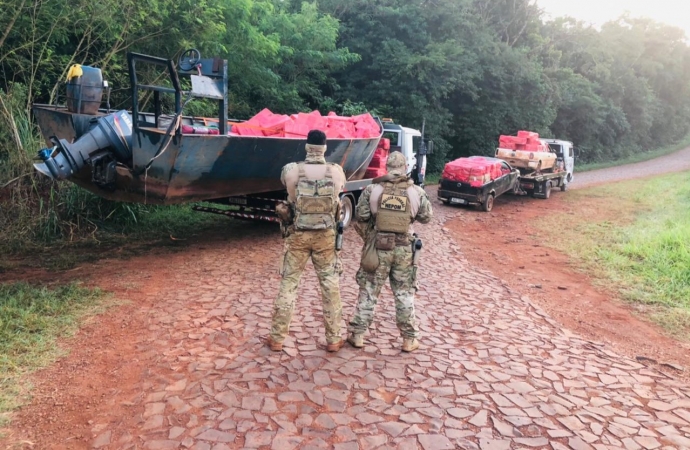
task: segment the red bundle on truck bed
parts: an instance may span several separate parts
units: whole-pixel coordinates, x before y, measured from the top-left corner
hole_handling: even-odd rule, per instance
[[[386,165],[390,150],[390,140],[386,138],[382,138],[379,143],[365,174],[364,178],[377,178],[386,174],[387,172]]]
[[[521,130],[517,132],[517,136],[501,135],[499,138],[499,148],[504,149],[511,150],[534,151],[544,151],[544,147],[539,138],[539,133]]]
[[[479,187],[493,180],[502,176],[501,162],[494,159],[490,159],[478,156],[466,158],[460,158],[446,164],[442,176],[443,179],[469,184],[473,187]]]

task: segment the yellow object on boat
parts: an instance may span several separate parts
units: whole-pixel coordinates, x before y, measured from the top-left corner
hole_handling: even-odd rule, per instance
[[[83,75],[83,71],[80,64],[73,64],[70,68],[67,74],[67,79],[68,81],[72,79],[72,78],[79,77]]]

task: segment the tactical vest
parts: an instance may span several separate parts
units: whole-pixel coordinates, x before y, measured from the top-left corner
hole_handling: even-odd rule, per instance
[[[327,165],[325,179],[313,180],[308,179],[304,168],[304,164],[298,164],[298,181],[296,191],[296,196],[294,226],[298,230],[322,230],[331,228],[335,228],[338,202],[331,170],[331,166]]]
[[[409,186],[409,182],[405,181],[401,183],[385,183],[383,192],[379,201],[378,210],[376,218],[376,230],[383,232],[388,232],[405,234],[408,233],[411,222],[410,203],[407,190]]]

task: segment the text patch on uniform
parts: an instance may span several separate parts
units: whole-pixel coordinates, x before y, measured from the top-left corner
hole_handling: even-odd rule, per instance
[[[383,194],[380,208],[388,210],[397,211],[405,211],[407,207],[408,198],[404,196],[402,196],[387,194]]]

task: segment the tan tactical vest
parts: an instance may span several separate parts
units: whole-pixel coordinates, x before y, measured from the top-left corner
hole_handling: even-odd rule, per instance
[[[407,190],[409,186],[409,182],[405,181],[401,183],[385,183],[383,192],[380,199],[376,219],[376,229],[382,232],[403,233],[408,233],[411,222],[410,207],[410,201]]]
[[[331,228],[335,228],[338,202],[330,165],[326,168],[325,179],[311,180],[307,178],[303,164],[298,164],[298,181],[296,189],[296,196],[294,226],[298,230],[322,230]]]

